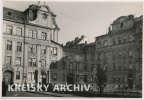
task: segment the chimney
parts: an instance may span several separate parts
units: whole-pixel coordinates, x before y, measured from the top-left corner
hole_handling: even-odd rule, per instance
[[[78,40],[78,37],[76,37],[75,40]]]
[[[84,38],[84,35],[82,35],[81,38]]]
[[[85,41],[85,45],[87,45],[87,41]]]

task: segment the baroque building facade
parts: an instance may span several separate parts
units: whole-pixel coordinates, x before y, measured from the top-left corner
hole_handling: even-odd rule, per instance
[[[143,27],[142,23],[143,21],[142,16],[135,18],[134,15],[129,15],[127,16],[122,16],[118,18],[110,25],[108,34],[96,37],[95,42],[96,47],[95,50],[95,59],[97,67],[101,67],[102,68],[106,71],[107,75],[107,87],[113,89],[126,87],[130,89],[142,89],[142,27]]]
[[[3,66],[2,70],[3,74],[3,78],[6,82],[7,84],[16,83],[20,84],[25,83],[50,83],[50,70],[49,65],[50,67],[51,62],[54,62],[58,60],[62,57],[62,50],[61,46],[57,43],[58,41],[58,33],[59,29],[57,25],[55,20],[56,16],[50,9],[47,5],[38,3],[39,4],[34,4],[29,6],[25,11],[20,11],[4,7],[3,8],[3,50],[2,54],[3,58],[2,65]]]

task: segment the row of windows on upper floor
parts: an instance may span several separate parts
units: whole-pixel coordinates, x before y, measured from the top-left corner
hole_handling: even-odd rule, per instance
[[[35,74],[35,72],[29,72],[27,73],[23,73],[23,76],[24,78],[28,78],[28,80],[34,80]],[[21,78],[22,73],[20,71],[16,71],[16,75],[15,73],[16,77],[15,75],[16,79],[16,80],[20,80]],[[57,73],[51,73],[51,80],[57,80]]]
[[[28,35],[28,37],[35,39],[38,39],[38,32],[34,30],[29,30]],[[7,26],[6,33],[7,34],[12,35],[13,31],[13,30],[12,26]],[[46,40],[47,40],[48,36],[47,38],[47,33],[46,32],[42,32],[41,34],[41,38],[39,39]],[[16,31],[17,35],[16,33],[17,36],[22,36],[22,28],[18,27],[17,28],[17,33]],[[50,36],[50,40],[54,39],[53,38],[51,33]]]
[[[36,67],[38,62],[37,63],[37,59],[35,58],[28,58],[28,66],[30,67],[34,66],[32,67]],[[15,65],[18,66],[22,66],[22,58],[20,57],[16,57],[15,61]],[[6,65],[12,65],[12,56],[6,56]],[[45,67],[46,65],[46,60],[45,59],[41,59],[39,62],[41,63],[41,67]]]
[[[112,82],[115,83],[128,82],[128,77],[127,79],[125,75],[121,76],[122,75],[115,76],[115,74],[112,78]],[[142,77],[143,76],[139,75],[139,80],[138,78],[139,83],[142,83]],[[133,79],[132,77],[131,79]]]
[[[119,49],[116,53],[115,49],[113,52],[112,50],[112,58],[116,58],[116,56],[119,58],[123,56],[124,57],[126,57],[128,54],[129,57],[133,57],[135,51],[133,51],[130,47],[128,50],[128,53],[126,49],[120,50]],[[97,59],[100,60],[102,59],[103,56],[103,59],[108,59],[108,56],[109,58],[111,54],[109,53],[111,52],[105,52],[101,53],[98,53]],[[142,58],[142,50],[140,50],[139,53],[139,58]]]
[[[28,51],[28,52],[33,53],[37,53],[37,45],[35,44],[29,44]],[[57,47],[50,47],[50,54],[53,55],[57,55],[58,52]],[[12,51],[12,41],[8,40],[7,41],[7,45],[6,50],[11,51]],[[15,49],[19,52],[22,52],[22,42],[17,42],[17,49]],[[43,46],[42,44],[41,49],[41,54],[46,54],[47,50],[46,51],[46,46]]]
[[[133,66],[132,61],[129,61],[128,65],[125,60],[124,62],[120,63],[122,62],[118,62],[116,66],[116,64],[117,63],[113,62],[112,69],[113,71],[117,71],[129,69],[133,69]],[[135,67],[137,71],[142,71],[142,63],[137,63],[136,67]],[[111,67],[107,65],[109,64],[107,63],[106,62],[103,66],[103,69],[107,71],[108,70],[109,70],[111,69],[107,67]],[[100,64],[96,65],[99,66],[100,66]]]
[[[112,45],[115,45],[125,43],[134,41],[134,39],[133,35],[129,35],[128,37],[124,36],[122,37],[118,37],[118,40],[117,38],[113,38],[112,41]],[[97,41],[98,48],[103,47],[110,46],[110,44],[108,44],[108,40],[104,40],[104,42],[103,43],[99,41],[98,43]]]
[[[90,66],[87,65],[89,64],[84,64],[84,66],[80,65],[80,63],[74,63],[70,62],[72,63],[67,63],[66,61],[62,61],[62,69],[75,70],[80,71],[85,70],[83,71],[88,71],[88,67],[90,68],[90,71],[94,71],[94,64],[90,64],[92,65]]]

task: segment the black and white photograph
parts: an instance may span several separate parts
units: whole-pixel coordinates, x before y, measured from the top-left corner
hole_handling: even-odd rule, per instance
[[[142,98],[142,59],[143,23],[143,2],[129,2],[131,1],[123,2],[115,2],[113,1],[109,2],[91,1],[93,2],[83,1],[78,2],[74,1],[69,2],[65,1],[46,1],[28,0],[30,1],[20,0],[14,1],[2,0],[2,24],[1,32],[2,39],[1,54],[2,58],[1,65],[1,98],[17,98],[22,97],[26,98],[31,97],[40,97],[41,99],[44,97],[52,97],[91,98]]]

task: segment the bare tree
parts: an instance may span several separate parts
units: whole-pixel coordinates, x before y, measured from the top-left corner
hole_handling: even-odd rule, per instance
[[[98,91],[100,95],[101,95],[103,91],[106,86],[107,78],[105,70],[104,70],[98,66],[97,68],[96,77],[96,82]]]

